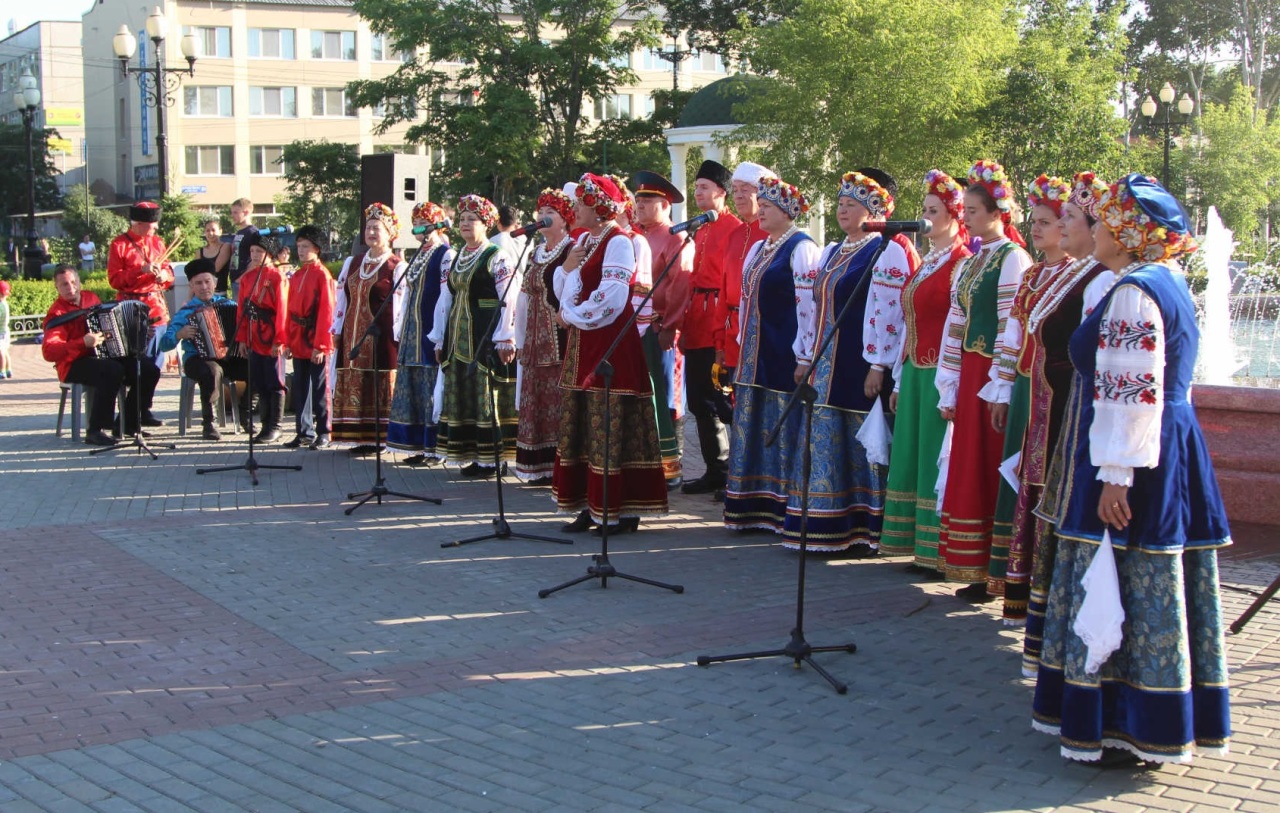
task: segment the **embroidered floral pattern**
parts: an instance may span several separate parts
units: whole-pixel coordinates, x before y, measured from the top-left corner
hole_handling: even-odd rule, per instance
[[[1152,405],[1157,403],[1156,376],[1152,373],[1117,372],[1099,369],[1095,375],[1094,400],[1124,403],[1136,403]]]
[[[1101,325],[1099,337],[1099,349],[1116,348],[1128,350],[1142,350],[1148,352],[1156,352],[1158,345],[1158,330],[1154,322],[1147,320],[1130,321],[1125,319],[1104,321]]]

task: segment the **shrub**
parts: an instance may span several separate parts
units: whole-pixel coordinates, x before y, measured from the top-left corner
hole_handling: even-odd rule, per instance
[[[51,280],[15,280],[11,283],[10,312],[13,317],[28,315],[44,315],[58,297],[54,284]],[[114,288],[104,282],[86,282],[82,289],[97,294],[104,302],[113,300],[115,296]]]

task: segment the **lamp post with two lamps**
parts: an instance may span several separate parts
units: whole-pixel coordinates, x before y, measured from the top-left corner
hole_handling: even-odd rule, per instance
[[[160,197],[168,195],[167,138],[165,124],[165,108],[174,104],[176,100],[174,93],[181,85],[181,73],[193,77],[198,48],[195,36],[189,32],[180,39],[180,49],[188,64],[187,70],[166,67],[163,50],[167,21],[159,7],[155,7],[147,19],[145,26],[147,36],[155,44],[155,58],[153,66],[130,67],[129,62],[137,50],[137,39],[123,23],[112,41],[113,50],[120,62],[123,76],[136,75],[146,103],[155,108],[157,120],[156,140]]]
[[[40,279],[44,256],[42,249],[37,246],[38,235],[35,228],[35,173],[34,132],[37,112],[41,103],[42,95],[36,79],[28,68],[22,71],[13,97],[15,104],[21,115],[25,134],[27,153],[27,243],[23,257],[23,279]]]
[[[1162,121],[1155,121],[1157,110],[1157,102],[1149,95],[1145,98],[1140,107],[1141,112],[1147,119],[1149,123],[1161,128],[1163,132],[1163,163],[1162,184],[1167,190],[1169,186],[1170,151],[1172,142],[1172,134],[1175,128],[1183,126],[1188,122],[1195,108],[1195,103],[1187,93],[1183,94],[1175,106],[1182,117],[1181,121],[1173,121],[1171,114],[1176,91],[1170,83],[1166,82],[1160,90],[1158,95],[1164,114]]]

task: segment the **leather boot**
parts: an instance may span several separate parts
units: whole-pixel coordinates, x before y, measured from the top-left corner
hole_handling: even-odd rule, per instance
[[[264,444],[277,442],[281,436],[280,424],[283,416],[284,402],[282,393],[276,392],[263,393],[261,400],[263,428],[255,438],[255,442]]]

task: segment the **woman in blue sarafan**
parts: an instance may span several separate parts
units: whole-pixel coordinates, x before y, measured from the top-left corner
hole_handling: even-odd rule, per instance
[[[1153,180],[1134,173],[1111,187],[1101,204],[1094,234],[1096,259],[1116,273],[1113,286],[1070,338],[1070,354],[1075,373],[1058,451],[1067,472],[1060,493],[1046,496],[1059,540],[1048,593],[1043,646],[1033,708],[1033,727],[1059,736],[1064,758],[1114,765],[1134,762],[1190,762],[1194,753],[1225,754],[1230,733],[1228,689],[1217,571],[1217,549],[1230,544],[1227,520],[1207,448],[1189,395],[1199,339],[1193,303],[1184,279],[1166,264],[1194,250],[1187,216],[1177,201]]]
[[[813,338],[802,334],[805,324],[812,330],[813,288],[819,261],[819,246],[793,222],[810,207],[801,191],[771,175],[758,180],[759,224],[769,237],[752,245],[743,262],[739,341],[741,352],[735,379],[735,405],[730,435],[730,452],[724,510],[724,525],[732,530],[765,529],[781,533],[786,515],[790,459],[795,455],[800,438],[799,412],[792,414],[774,444],[767,447],[764,440],[777,423],[796,382],[809,372]]]
[[[818,393],[813,415],[813,434],[806,548],[815,553],[840,553],[859,558],[876,554],[883,523],[887,466],[871,463],[857,435],[882,392],[892,392],[891,368],[900,350],[903,332],[902,287],[913,268],[911,259],[900,243],[890,238],[877,259],[883,236],[863,230],[864,224],[882,222],[893,213],[896,184],[888,174],[873,168],[843,174],[837,200],[837,219],[847,238],[825,248],[814,290],[813,321],[800,330],[809,342],[802,355],[814,359],[809,381]],[[802,455],[793,455],[783,545],[789,548],[800,548],[804,477]],[[826,351],[816,359],[817,347],[832,330],[837,334]],[[836,321],[852,296],[846,315],[838,327]]]

